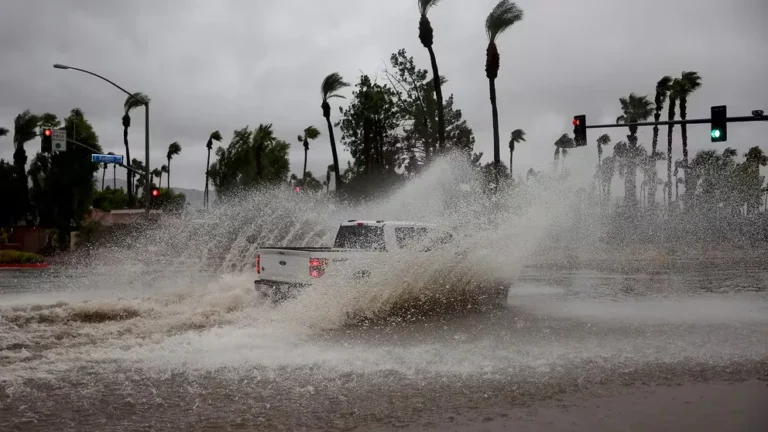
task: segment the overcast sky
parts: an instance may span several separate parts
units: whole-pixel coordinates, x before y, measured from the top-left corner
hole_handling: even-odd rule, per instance
[[[300,174],[304,151],[295,136],[308,125],[315,125],[324,133],[310,148],[309,169],[320,176],[332,160],[320,104],[320,83],[327,74],[337,71],[354,84],[362,71],[374,75],[394,51],[404,47],[422,68],[429,68],[428,54],[419,42],[417,0],[362,1],[358,0],[160,0],[2,0],[0,19],[0,125],[13,130],[13,116],[26,109],[65,116],[72,107],[80,107],[94,126],[106,151],[123,154],[121,118],[124,95],[106,83],[83,73],[53,69],[57,62],[101,73],[129,90],[151,95],[151,166],[162,165],[168,144],[176,140],[183,145],[182,154],[173,160],[173,186],[203,189],[207,136],[219,128],[227,145],[234,129],[272,122],[278,136],[290,142],[292,171]],[[633,92],[653,96],[655,82],[663,75],[678,76],[684,70],[699,71],[704,85],[689,101],[689,118],[708,117],[710,105],[728,104],[728,115],[749,115],[752,109],[768,109],[768,29],[768,3],[764,0],[583,0],[521,0],[525,18],[498,38],[501,62],[497,87],[503,158],[508,161],[506,146],[511,129],[523,128],[529,141],[517,147],[514,166],[519,174],[532,166],[544,170],[551,161],[554,141],[564,132],[570,133],[573,114],[586,114],[588,123],[613,122],[620,113],[618,98]],[[444,0],[429,14],[435,31],[435,49],[440,70],[449,80],[442,93],[453,95],[477,137],[476,151],[484,151],[486,161],[493,155],[488,83],[484,73],[486,38],[483,21],[497,0]],[[767,123],[730,124],[728,144],[742,152],[751,145],[766,145]],[[136,109],[130,131],[131,156],[144,159],[144,109]],[[726,147],[710,143],[706,124],[689,128],[691,154],[702,148]],[[589,130],[589,147],[572,151],[568,158],[592,162],[596,156],[594,140],[601,131]],[[10,159],[13,151],[11,136],[0,138],[0,157]],[[650,127],[641,131],[641,141],[650,146]],[[338,106],[346,101],[334,98],[332,116],[338,119]],[[609,129],[615,143],[627,132]],[[27,143],[30,155],[39,149],[39,140]],[[682,154],[677,140],[675,159]],[[349,153],[340,153],[345,164]]]

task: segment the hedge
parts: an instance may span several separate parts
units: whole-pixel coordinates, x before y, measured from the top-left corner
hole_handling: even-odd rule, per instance
[[[45,262],[41,256],[34,253],[27,252],[23,252],[11,250],[0,250],[0,264],[27,264],[40,263]]]

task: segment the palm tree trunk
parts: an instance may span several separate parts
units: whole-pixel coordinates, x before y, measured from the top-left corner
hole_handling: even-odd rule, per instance
[[[132,186],[133,178],[132,174],[130,170],[126,170],[127,182],[127,186],[128,202],[132,203],[133,199],[133,195]],[[130,155],[128,136],[128,127],[124,127],[124,131],[123,135],[126,154],[125,160],[127,165],[131,160]]]
[[[302,179],[306,179],[307,166],[308,148],[309,147],[305,147],[305,155],[303,168],[303,172]]]
[[[204,200],[204,207],[206,208],[208,207],[209,193],[209,175],[210,157],[211,149],[209,148],[207,152],[207,159],[205,177]],[[162,173],[161,171],[160,178],[162,177]]]
[[[113,190],[116,190],[116,169],[117,165],[113,165]]]
[[[162,172],[161,172],[158,182],[158,187],[161,187],[162,185]]]
[[[106,164],[105,164],[103,169],[102,180],[101,191],[104,191],[105,178],[106,170]]]
[[[688,163],[687,130],[687,125],[681,123],[681,133],[683,157],[684,184],[685,186],[684,197],[689,198],[692,192],[689,187]],[[680,116],[681,120],[685,120],[687,116],[687,99],[684,94],[680,98],[679,102],[680,110]]]
[[[668,145],[667,146],[667,179],[669,191],[668,195],[667,206],[671,206],[672,169],[672,157],[673,135],[674,124],[669,124],[667,134]],[[676,100],[670,96],[668,108],[668,121],[674,121],[675,113],[675,106]]]
[[[338,158],[332,123],[330,120],[330,116],[325,116],[329,133],[329,137],[331,148],[334,167],[335,173],[335,187],[337,191],[341,189],[342,185]]]
[[[171,190],[170,189],[170,184],[171,166],[171,158],[167,158],[168,163],[167,182],[167,189]]]
[[[497,170],[500,163],[500,143],[499,132],[498,117],[495,82],[495,78],[489,78],[489,86],[490,100],[492,108],[493,143],[494,147],[494,166]]]
[[[436,99],[437,99],[438,119],[438,136],[440,149],[443,150],[445,146],[445,126],[444,109],[440,78],[435,55],[432,46],[427,47],[430,56]]]

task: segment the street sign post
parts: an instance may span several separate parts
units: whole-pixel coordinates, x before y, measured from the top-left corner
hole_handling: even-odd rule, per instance
[[[53,129],[52,132],[52,140],[51,138],[53,150],[61,152],[66,151],[66,140],[67,142],[66,133],[66,129]]]
[[[96,154],[92,154],[92,162],[97,163],[111,163],[121,165],[123,164],[123,155]]]

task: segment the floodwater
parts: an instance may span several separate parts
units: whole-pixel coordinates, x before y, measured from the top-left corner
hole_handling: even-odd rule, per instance
[[[768,390],[768,271],[753,270],[621,275],[583,271],[525,270],[513,281],[506,308],[378,324],[326,325],[331,303],[316,306],[296,301],[275,308],[254,295],[251,274],[217,275],[192,270],[118,267],[114,268],[0,272],[0,430],[136,431],[141,430],[500,430],[666,430],[664,421],[678,409],[689,419],[703,418],[697,430],[766,430]],[[634,414],[616,415],[632,405]]]

